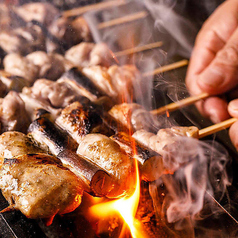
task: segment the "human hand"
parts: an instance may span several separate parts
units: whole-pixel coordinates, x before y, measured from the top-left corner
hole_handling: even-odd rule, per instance
[[[188,89],[192,95],[197,95],[203,92],[207,92],[211,96],[202,102],[197,103],[198,110],[206,117],[210,118],[215,123],[228,119],[230,116],[238,118],[238,0],[227,0],[217,8],[214,12],[204,24],[197,37],[190,61],[186,78],[186,84]],[[238,149],[238,123],[235,123],[230,129],[230,136],[233,143]],[[218,96],[226,94],[226,98],[223,96]],[[228,104],[227,97],[230,101]]]

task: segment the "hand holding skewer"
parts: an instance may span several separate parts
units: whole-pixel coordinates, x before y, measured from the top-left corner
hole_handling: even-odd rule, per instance
[[[238,22],[237,18],[238,12],[238,2],[233,0],[229,1],[225,1],[210,17],[205,23],[198,35],[188,69],[186,82],[189,90],[193,95],[197,95],[203,92],[210,94],[211,96],[202,102],[197,103],[199,111],[205,116],[211,119],[214,123],[218,123],[232,117],[238,118],[238,104],[237,99],[238,73],[238,48],[237,44],[238,32]],[[230,136],[233,143],[237,148],[238,139],[236,135],[238,127],[236,123],[230,128]],[[227,98],[223,97],[213,96],[214,95],[222,95],[226,94]],[[230,119],[231,123],[237,119]],[[220,27],[222,23],[224,27]]]

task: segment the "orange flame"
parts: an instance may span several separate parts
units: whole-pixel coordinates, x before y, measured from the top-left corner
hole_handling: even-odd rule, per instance
[[[116,212],[120,214],[128,226],[130,230],[131,236],[134,238],[144,238],[146,237],[143,231],[141,223],[137,220],[135,218],[136,212],[139,204],[140,192],[140,181],[137,160],[136,163],[136,187],[134,193],[129,197],[124,197],[120,199],[114,201],[110,201],[105,203],[93,205],[90,209],[89,212],[95,216],[95,215],[101,218],[103,218],[107,217],[111,214]],[[121,238],[125,235],[123,231],[122,231],[120,235]]]

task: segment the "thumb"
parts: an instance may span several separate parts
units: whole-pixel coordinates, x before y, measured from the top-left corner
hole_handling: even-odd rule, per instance
[[[230,90],[235,87],[238,83],[238,28],[236,30],[227,42],[225,46],[218,52],[212,62],[198,75],[197,79],[197,83],[200,88],[204,91],[208,92],[210,94],[220,94]]]

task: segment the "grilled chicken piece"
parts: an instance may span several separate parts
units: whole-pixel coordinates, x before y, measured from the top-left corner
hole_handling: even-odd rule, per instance
[[[90,67],[86,67],[82,69],[82,73],[88,77],[99,89],[101,91],[105,94],[113,98],[116,98],[118,95],[118,93],[115,88],[113,84],[110,76],[107,71],[109,70],[105,67],[97,66],[92,66]]]
[[[25,87],[30,86],[30,82],[23,78],[9,73],[3,70],[0,70],[0,79],[2,83],[3,85],[5,85],[0,87],[0,91],[4,89],[4,87],[8,90],[6,91],[10,91],[12,90],[17,92],[21,92],[24,86]]]
[[[103,95],[101,93],[93,82],[87,77],[81,73],[79,69],[75,68],[71,68],[71,69],[64,73],[60,79],[57,81],[62,82],[64,82],[70,85],[75,90],[80,94],[88,98],[92,101],[96,100],[101,95]]]
[[[25,46],[26,47],[29,49],[25,49],[25,54],[38,50],[45,50],[45,36],[43,31],[40,26],[30,23],[25,26],[26,27],[16,28],[14,31],[20,36],[25,39],[26,39],[27,43]]]
[[[16,53],[11,53],[4,57],[3,64],[6,72],[10,73],[14,75],[22,77],[29,81],[30,84],[34,82],[38,76],[39,72],[39,67],[35,65],[26,58]]]
[[[23,5],[18,7],[15,9],[16,13],[22,17],[26,22],[31,22],[29,21],[35,20],[43,24],[48,27],[53,21],[55,17],[55,16],[59,15],[59,11],[51,4],[46,2],[37,2],[33,3],[27,3]]]
[[[163,166],[163,160],[161,156],[159,154],[138,142],[134,138],[123,132],[122,132],[109,137],[113,140],[119,144],[122,149],[126,152],[131,159],[135,159],[138,161],[139,165],[140,173],[141,175],[143,180],[148,181],[153,181],[157,179],[162,175],[164,167]]]
[[[24,102],[25,102],[27,111],[33,121],[35,113],[38,109],[44,109],[51,113],[53,118],[56,118],[60,113],[62,109],[71,103],[78,100],[82,100],[83,96],[79,95],[70,85],[62,81],[63,82],[56,81],[56,82],[45,79],[38,79],[31,88],[27,87],[23,88],[22,92],[20,95]]]
[[[23,93],[27,93],[31,92],[32,93],[32,97],[37,99],[41,101],[49,102],[52,107],[57,108],[63,108],[75,101],[81,99],[81,96],[77,95],[74,91],[70,86],[63,82],[57,82],[59,81],[54,82],[46,79],[38,79],[31,88],[24,88]]]
[[[76,45],[71,47],[70,49],[65,52],[65,58],[70,61],[76,66],[85,67],[89,66],[90,60],[90,54],[95,44],[93,43],[82,42],[82,43]]]
[[[26,51],[27,40],[19,36],[17,33],[10,30],[0,31],[0,46],[4,51],[4,52],[8,53],[12,53],[16,52],[23,53]]]
[[[95,44],[93,43],[83,42],[79,44],[72,47],[68,50],[67,50],[65,54],[65,58],[70,61],[76,66],[81,67],[86,67],[98,65],[109,67],[113,60],[112,56],[109,49],[105,43],[99,43]]]
[[[32,53],[31,53],[26,56],[26,59],[33,63],[35,65],[39,67],[39,78],[44,78],[52,80],[57,80],[63,74],[65,70],[64,65],[64,58],[57,54],[48,54],[42,51],[36,51]]]
[[[170,161],[166,161],[167,154],[169,153],[171,157],[173,157],[173,152],[176,155],[176,150],[179,149],[179,137],[182,136],[192,137],[197,138],[198,136],[198,128],[194,126],[190,126],[192,127],[174,127],[170,128],[160,129],[157,134],[154,134],[147,131],[143,130],[136,131],[133,135],[133,139],[134,138],[141,143],[146,146],[160,154],[164,157],[164,163],[165,167],[171,169],[171,166],[175,166],[170,164],[169,165]],[[171,151],[168,151],[168,147],[172,149],[172,144],[174,148],[174,152]]]
[[[116,120],[120,122],[130,130],[135,131],[143,129],[149,131],[150,131],[151,125],[153,125],[153,119],[151,114],[147,111],[140,105],[135,103],[121,103],[123,104],[118,104],[114,106],[109,110],[109,114]]]
[[[11,16],[11,10],[7,5],[7,4],[1,2],[0,5],[0,24],[1,30],[5,30],[8,29],[14,25],[12,25],[13,21],[12,23],[13,20]]]
[[[68,168],[75,174],[83,181],[85,191],[93,195],[98,196],[107,196],[113,188],[115,184],[114,180],[101,168],[93,163],[90,162],[86,159],[80,156],[75,153],[76,149],[76,144],[66,133],[62,131],[46,118],[42,117],[44,118],[39,118],[32,122],[28,130],[28,135],[34,139],[38,144],[42,148],[47,151],[55,155],[60,159],[64,166]]]
[[[74,102],[62,110],[60,115],[56,120],[56,124],[69,133],[74,140],[78,143],[80,143],[83,137],[91,132],[94,127],[102,123],[101,117],[100,116],[96,110],[91,107],[84,107],[78,102]]]
[[[78,44],[81,40],[82,41],[88,42],[93,40],[92,37],[90,29],[86,21],[83,17],[78,17],[71,22],[72,27],[75,32],[75,34],[78,38]]]
[[[134,92],[134,85],[140,85],[141,77],[138,69],[133,65],[125,65],[121,66],[115,65],[113,65],[108,68],[108,74],[110,75],[112,84],[117,92],[118,92],[118,96],[121,100],[119,101],[125,101],[130,102],[132,96]]]
[[[40,27],[36,25],[29,24],[29,25],[11,30],[7,30],[3,31],[0,32],[0,47],[7,53],[18,53],[23,55],[27,54],[36,50],[45,50],[45,38],[42,31]]]
[[[49,28],[49,33],[57,39],[57,43],[56,41],[52,42],[51,40],[47,40],[47,52],[53,52],[62,51],[61,47],[63,47],[63,51],[68,49],[74,45],[78,44],[82,41],[87,41],[91,40],[91,36],[89,28],[85,20],[81,17],[76,19],[72,21],[71,19],[62,17],[59,17],[59,18],[53,21]]]
[[[108,68],[98,65],[95,66],[91,66],[82,68],[82,73],[88,77],[104,94],[109,96],[114,99],[116,98],[118,102],[126,101],[129,102],[132,100],[131,96],[133,93],[133,84],[140,84],[140,75],[138,71],[135,66],[130,65],[126,65],[122,66],[113,65]]]
[[[43,152],[40,148],[36,147],[30,139],[29,137],[28,137],[24,134],[20,132],[14,131],[10,131],[12,132],[4,132],[4,133],[0,135],[0,167],[1,167],[3,163],[5,158],[7,159],[11,159],[11,158],[27,154],[30,154],[43,153]]]
[[[68,213],[76,209],[80,205],[83,192],[82,183],[72,172],[62,166],[59,160],[55,157],[41,153],[31,153],[36,150],[29,140],[24,134],[15,132],[6,132],[0,136],[0,145],[3,149],[1,158],[0,183],[0,187],[4,196],[13,208],[21,211],[26,216],[33,219],[46,218],[51,222],[53,218],[56,214],[63,214]],[[11,143],[7,139],[11,139]],[[7,142],[7,146],[3,144]]]
[[[7,95],[7,96],[2,99],[0,103],[0,119],[2,126],[2,132],[7,131],[17,130],[18,131],[26,132],[27,128],[30,124],[30,120],[26,111],[24,102],[22,100],[18,94],[19,93],[13,92],[15,91],[10,91]]]
[[[133,138],[137,139],[139,141],[143,144],[147,146],[162,155],[163,155],[164,149],[169,142],[171,144],[175,142],[177,137],[180,136],[185,136],[197,138],[198,132],[198,128],[194,126],[190,126],[192,127],[174,127],[170,128],[160,129],[156,135],[147,131],[143,130],[136,131],[133,135]]]
[[[108,195],[108,197],[119,197],[131,193],[134,187],[135,183],[135,172],[133,162],[115,141],[101,134],[89,134],[82,138],[77,150],[77,154],[82,156],[88,158],[88,160],[102,168],[106,171],[113,177],[117,180],[118,183],[112,191]]]

